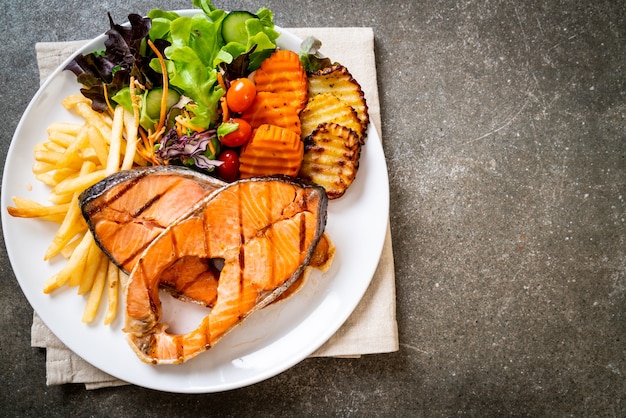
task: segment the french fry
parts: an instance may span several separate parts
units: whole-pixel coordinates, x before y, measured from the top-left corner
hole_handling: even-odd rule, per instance
[[[66,179],[59,183],[53,188],[52,192],[54,193],[63,194],[67,193],[80,192],[92,185],[105,178],[107,175],[106,171],[103,169],[97,171],[91,172],[87,174],[78,176],[77,178]]]
[[[32,167],[32,170],[34,174],[40,174],[49,172],[55,169],[55,165],[39,161],[35,161],[35,162]]]
[[[53,174],[51,173],[43,173],[35,176],[36,179],[42,183],[48,186],[53,187],[58,183],[54,178]]]
[[[85,119],[87,123],[93,125],[100,130],[105,138],[110,138],[111,134],[111,125],[106,122],[97,112],[93,110],[89,104],[85,102],[80,102],[73,108],[81,117]]]
[[[61,104],[68,110],[73,108],[76,106],[80,103],[86,103],[87,99],[81,94],[80,95],[79,93],[68,96],[62,100]]]
[[[88,133],[88,126],[85,125],[79,132],[75,139],[65,150],[61,158],[57,161],[56,168],[58,169],[65,168],[70,166],[71,162],[78,158],[80,151],[86,147],[89,142]]]
[[[108,146],[106,141],[99,130],[95,127],[93,125],[89,125],[88,130],[88,136],[90,144],[93,148],[98,160],[102,166],[106,167],[108,156]]]
[[[48,294],[61,287],[64,283],[60,283],[59,274],[60,273],[56,273],[50,277],[44,284],[43,289],[44,294]]]
[[[26,218],[40,218],[42,219],[60,223],[63,219],[69,208],[69,204],[66,204],[47,206],[42,205],[32,200],[18,197],[12,197],[15,207],[7,207],[8,212],[12,216]]]
[[[73,195],[72,193],[63,194],[51,193],[48,199],[49,202],[53,204],[59,204],[68,203],[72,201]]]
[[[110,143],[110,147],[105,171],[107,175],[119,171],[121,145],[124,120],[124,110],[122,106],[118,106],[115,110],[113,120],[113,125],[111,130]]]
[[[84,224],[78,205],[78,199],[76,195],[70,203],[70,206],[63,221],[52,240],[52,242],[48,248],[44,256],[44,260],[49,260],[61,252],[64,246],[71,241],[72,238],[82,229],[80,224],[81,220]]]
[[[133,160],[135,165],[139,166],[144,167],[148,165],[148,161],[144,158],[143,158],[139,152],[135,152],[134,158]]]
[[[65,245],[61,251],[61,255],[66,259],[70,258],[73,252],[80,242],[82,238],[83,237],[77,237],[69,242],[69,243]]]
[[[47,164],[56,165],[56,161],[61,157],[62,153],[57,153],[49,152],[44,149],[38,149],[36,146],[33,152],[33,154],[36,162],[47,163]]]
[[[91,233],[88,231],[73,252],[67,262],[60,271],[51,278],[44,286],[44,293],[49,293],[69,282],[74,272],[82,266],[84,269],[84,262],[92,240]]]
[[[103,292],[107,274],[107,269],[109,265],[109,261],[106,257],[102,257],[100,261],[92,287],[89,293],[89,296],[83,314],[82,321],[86,323],[92,322],[95,318]]]
[[[68,133],[60,131],[54,130],[48,130],[48,140],[58,145],[67,148],[76,138],[78,132],[74,133]]]
[[[107,113],[97,113],[97,114],[100,118],[106,125],[111,126],[113,121],[111,116]]]
[[[41,144],[43,150],[53,151],[54,152],[63,153],[66,151],[66,147],[60,145],[50,141],[45,142]]]
[[[77,176],[77,171],[70,169],[62,169],[60,170],[55,170],[37,174],[35,175],[36,179],[49,186],[54,187],[66,179]]]
[[[83,125],[79,123],[59,122],[53,122],[48,126],[47,131],[48,135],[59,134],[64,134],[72,136],[76,136]]]
[[[51,151],[43,149],[39,149],[34,151],[34,156],[35,160],[41,162],[55,165],[62,157],[64,153]],[[76,159],[67,167],[76,171],[80,170],[82,163],[80,160]]]
[[[82,295],[90,291],[93,285],[95,276],[102,257],[105,257],[100,249],[92,239],[86,258],[86,264],[84,273],[80,279],[79,282],[74,284],[70,283],[70,285],[79,285],[78,294]]]
[[[86,244],[88,248],[84,253],[82,246],[83,242],[82,240],[77,246],[68,260],[67,269],[68,269],[67,273],[69,277],[67,284],[72,287],[78,286],[81,282],[81,280],[84,276],[86,267],[87,269],[88,254],[91,248],[91,243],[89,242]],[[90,235],[84,235],[83,240],[87,238]],[[70,261],[74,262],[70,264]],[[79,250],[77,253],[77,249]],[[72,260],[73,258],[76,260]]]
[[[126,135],[126,148],[124,158],[121,166],[121,170],[126,170],[131,168],[133,164],[137,147],[137,133],[138,127],[136,124],[135,119],[133,114],[127,111],[124,111],[124,123]]]
[[[117,316],[119,295],[120,279],[120,271],[118,267],[110,261],[109,263],[107,273],[107,308],[103,322],[106,325],[110,325]]]
[[[103,168],[106,166],[102,164],[101,164],[99,160],[98,156],[92,146],[87,146],[78,152],[78,154],[83,161],[90,161],[96,164],[96,169]]]
[[[79,194],[108,175],[121,169],[129,169],[136,165],[143,166],[149,164],[137,151],[138,125],[133,114],[119,106],[112,115],[96,112],[91,107],[91,101],[79,94],[66,97],[62,103],[64,107],[80,116],[85,122],[80,123],[54,122],[47,127],[47,140],[35,146],[33,152],[35,160],[31,170],[38,180],[51,187],[48,199],[50,204],[44,205],[29,199],[14,197],[14,207],[6,208],[12,216],[39,219],[56,222],[59,226],[44,256],[45,262],[60,254],[67,260],[64,266],[44,283],[43,290],[46,295],[65,285],[77,287],[78,295],[88,295],[82,319],[85,323],[95,320],[103,296],[105,285],[107,302],[104,321],[107,326],[115,320],[119,307],[120,287],[125,276],[108,258],[97,245],[82,216],[78,201]]]

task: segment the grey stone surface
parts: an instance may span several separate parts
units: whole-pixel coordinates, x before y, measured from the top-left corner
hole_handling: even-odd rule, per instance
[[[0,267],[4,289],[0,294],[0,318],[3,337],[0,343],[0,410],[10,416],[166,416],[230,415],[387,416],[626,416],[626,227],[626,8],[623,1],[387,1],[319,0],[315,2],[268,0],[260,3],[237,1],[215,3],[227,9],[271,7],[280,26],[372,26],[375,34],[384,145],[390,176],[392,229],[396,267],[400,352],[354,359],[308,359],[270,380],[231,392],[199,396],[166,394],[134,387],[87,391],[81,386],[45,387],[45,352],[30,348],[30,327],[32,311],[17,284],[2,244]],[[36,41],[61,41],[94,37],[105,30],[107,10],[119,21],[130,12],[146,13],[153,7],[179,9],[191,7],[187,1],[99,1],[52,0],[45,2],[5,0],[1,5],[0,77],[2,108],[0,159],[4,162],[13,131],[39,84],[34,47]]]

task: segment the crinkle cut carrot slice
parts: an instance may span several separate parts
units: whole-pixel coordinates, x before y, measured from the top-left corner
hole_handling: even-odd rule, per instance
[[[281,174],[293,176],[297,175],[301,165],[304,151],[304,146],[298,134],[288,129],[278,126],[268,124],[264,124],[256,129],[253,136],[240,152],[240,172],[242,178],[258,176]]]
[[[268,92],[257,92],[255,99],[251,105],[242,115],[242,119],[246,120],[251,125],[253,129],[265,124],[274,125],[291,130],[300,136],[301,132],[301,123],[297,112],[295,108],[285,101],[284,97],[280,94]]]
[[[278,50],[263,62],[260,67],[256,72],[254,76],[257,92],[270,92],[280,94],[289,104],[295,108],[298,114],[306,104],[308,96],[307,75],[302,65],[298,56],[295,52],[287,50]]]

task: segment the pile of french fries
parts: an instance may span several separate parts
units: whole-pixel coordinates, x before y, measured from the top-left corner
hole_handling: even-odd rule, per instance
[[[79,94],[66,97],[61,103],[66,109],[79,115],[85,123],[56,122],[47,127],[48,140],[35,146],[33,172],[38,180],[51,187],[49,199],[51,205],[43,205],[30,199],[13,197],[14,207],[7,208],[12,217],[37,218],[57,223],[59,226],[43,259],[47,261],[59,255],[68,259],[65,265],[44,284],[43,291],[48,294],[65,285],[78,287],[78,295],[88,295],[82,321],[88,323],[95,319],[106,288],[107,304],[103,322],[109,326],[117,316],[120,294],[121,282],[126,276],[98,247],[81,214],[78,199],[81,192],[114,172],[147,164],[137,151],[137,122],[135,116],[120,106],[107,113],[99,113],[92,110],[90,100]]]

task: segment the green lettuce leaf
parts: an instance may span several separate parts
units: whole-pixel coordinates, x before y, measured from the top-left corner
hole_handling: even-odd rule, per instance
[[[232,42],[225,45],[221,32],[222,23],[227,14],[224,10],[215,8],[209,0],[193,0],[193,5],[203,12],[192,16],[181,16],[176,13],[155,9],[148,14],[152,24],[149,34],[150,39],[160,39],[170,43],[164,50],[169,83],[194,101],[186,107],[194,115],[192,122],[195,126],[208,128],[214,125],[218,118],[220,99],[225,93],[217,82],[217,73],[222,64],[230,64],[240,56],[250,53],[246,58],[248,66],[247,70],[252,71],[258,68],[263,60],[275,50],[279,33],[274,29],[273,16],[269,9],[261,8],[257,13],[258,19],[250,19],[245,23],[248,34],[247,44]],[[162,67],[156,57],[150,63],[150,68],[159,73]]]
[[[219,101],[225,92],[217,83],[217,58],[221,48],[220,21],[216,22],[208,19],[205,15],[200,14],[189,17],[167,14],[157,11],[149,13],[159,19],[158,23],[155,27],[154,35],[164,39],[171,44],[165,48],[166,67],[170,84],[175,87],[185,95],[193,100],[193,104],[188,105],[188,110],[192,111],[194,115],[192,123],[197,126],[207,128],[213,124],[218,118]],[[149,66],[154,70],[160,73],[162,67],[157,59],[153,59]],[[153,36],[152,30],[149,36]]]

